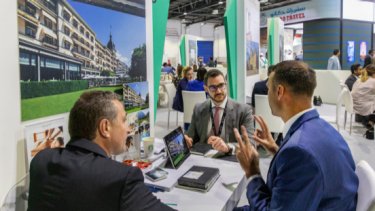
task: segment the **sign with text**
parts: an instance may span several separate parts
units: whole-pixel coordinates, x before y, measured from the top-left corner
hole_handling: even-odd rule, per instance
[[[280,17],[282,21],[286,24],[301,22],[318,19],[327,18],[340,18],[340,14],[341,2],[340,0],[332,0],[328,1],[324,0],[316,0],[312,1],[309,1],[295,4],[282,7],[261,12],[261,20],[260,24],[262,28],[267,26],[267,18],[272,17]]]

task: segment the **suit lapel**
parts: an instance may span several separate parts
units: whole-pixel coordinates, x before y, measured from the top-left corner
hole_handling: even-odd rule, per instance
[[[309,111],[304,114],[295,121],[290,128],[281,144],[280,148],[279,149],[274,156],[270,164],[270,165],[267,177],[267,182],[270,187],[271,184],[271,172],[273,167],[274,161],[280,151],[289,140],[290,138],[294,133],[301,125],[307,121],[312,120],[310,119],[318,118],[319,116],[318,112],[314,109],[314,110]]]
[[[232,131],[234,127],[235,128],[234,124],[236,123],[232,122],[236,119],[233,115],[237,114],[234,111],[233,102],[228,98],[226,110],[225,123],[225,132],[224,136],[225,140],[223,141],[228,142],[229,142],[230,139],[229,134],[231,134],[231,129]]]
[[[210,107],[211,105],[210,100],[207,100],[204,105],[201,114],[201,119],[204,121],[201,121],[200,126],[201,124],[200,130],[200,134],[204,134],[204,141],[207,141],[208,137],[207,138],[208,129],[208,125],[211,117],[210,116]]]

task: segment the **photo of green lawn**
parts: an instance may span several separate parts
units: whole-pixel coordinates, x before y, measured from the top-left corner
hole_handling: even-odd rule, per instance
[[[21,99],[21,107],[22,121],[25,121],[38,118],[59,114],[69,112],[73,106],[75,102],[83,92],[88,91],[95,90],[114,91],[118,89],[122,89],[122,86],[116,86],[112,87],[100,87],[72,92],[60,94],[41,97],[32,98],[28,99]]]

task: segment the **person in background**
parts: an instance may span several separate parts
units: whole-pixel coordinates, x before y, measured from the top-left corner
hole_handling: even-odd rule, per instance
[[[281,145],[277,146],[263,118],[259,116],[254,117],[262,128],[256,130],[252,138],[274,155],[269,168],[266,183],[262,178],[259,166],[259,154],[251,143],[245,127],[241,126],[242,137],[237,129],[233,129],[239,146],[236,153],[239,162],[248,180],[247,187],[247,197],[249,205],[234,210],[333,210],[355,211],[357,203],[358,178],[355,172],[355,164],[349,146],[342,136],[327,122],[319,117],[317,110],[312,107],[312,96],[317,83],[315,71],[306,64],[298,61],[283,61],[275,66],[275,70],[270,75],[268,82],[269,91],[268,98],[272,114],[281,118],[285,123]]]
[[[215,67],[215,63],[214,62],[213,57],[210,57],[210,59],[208,63],[208,67]]]
[[[267,67],[268,63],[267,58],[263,56],[265,55],[262,53],[260,53],[260,67],[264,69]]]
[[[198,67],[195,63],[192,67],[193,71],[193,72],[197,72],[198,68]],[[200,67],[202,66],[199,66],[199,68]]]
[[[374,113],[375,109],[375,65],[373,64],[369,64],[371,65],[367,65],[365,69],[363,69],[361,78],[354,83],[351,93],[353,98],[353,104],[354,112],[362,117],[362,122],[365,126],[368,122],[368,116],[373,113]]]
[[[176,74],[173,78],[172,81],[174,85],[176,88],[177,89],[179,83],[182,78],[183,72],[183,66],[180,64],[178,64],[177,67]]]
[[[204,86],[204,78],[207,71],[204,67],[200,67],[197,72],[197,78],[188,82],[186,90],[189,91],[205,91]]]
[[[372,64],[372,60],[374,57],[374,50],[372,49],[371,48],[368,52],[368,56],[367,54],[364,60],[364,67],[363,65],[364,69],[367,65]]]
[[[83,93],[75,103],[69,114],[69,132],[71,139],[65,148],[46,149],[38,153],[31,162],[30,169],[30,182],[28,204],[28,211],[41,210],[172,210],[155,197],[144,184],[144,178],[142,172],[139,168],[127,166],[111,159],[112,155],[120,154],[126,149],[125,142],[130,131],[126,119],[126,114],[123,103],[119,101],[115,93],[107,91],[91,91]]]
[[[350,91],[352,91],[352,87],[353,85],[358,79],[361,74],[361,68],[360,64],[356,63],[358,64],[353,64],[351,67],[351,72],[352,74],[346,79],[345,83],[348,87]]]
[[[328,61],[327,70],[341,70],[341,67],[339,59],[340,54],[340,50],[336,49],[334,49],[333,54],[329,59]]]
[[[214,67],[217,67],[218,61],[217,63],[217,58],[215,58],[214,63]]]
[[[254,109],[255,107],[255,95],[267,95],[268,93],[268,88],[267,86],[268,78],[262,81],[259,81],[254,84],[254,86],[251,99],[252,105]],[[272,65],[268,67],[268,71],[267,73],[268,77],[274,70],[275,65]]]
[[[226,81],[222,72],[216,69],[212,69],[207,72],[204,81],[206,93],[207,92],[211,98],[203,102],[195,105],[190,125],[186,133],[185,137],[188,147],[192,147],[195,143],[207,144],[211,145],[213,149],[226,154],[233,154],[235,146],[234,144],[235,140],[233,128],[237,128],[241,125],[245,125],[248,133],[253,133],[254,129],[253,125],[252,111],[251,107],[246,104],[236,102],[230,99],[227,95]]]
[[[163,64],[162,72],[169,74],[174,74],[174,71],[172,67],[170,66],[165,62]]]
[[[191,67],[190,66],[186,66],[183,70],[183,79],[181,79],[177,87],[176,94],[174,98],[173,104],[172,107],[175,110],[182,112],[184,111],[183,106],[182,91],[186,89],[188,82],[193,79],[193,71]]]

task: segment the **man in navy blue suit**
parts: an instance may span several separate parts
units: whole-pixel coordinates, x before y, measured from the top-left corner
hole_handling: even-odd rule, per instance
[[[239,147],[237,151],[237,157],[249,181],[247,188],[247,197],[250,205],[236,209],[241,210],[355,210],[357,202],[358,179],[355,173],[355,165],[349,147],[341,135],[329,124],[320,118],[318,113],[312,106],[311,100],[316,84],[316,78],[315,71],[310,68],[305,63],[296,61],[285,61],[276,65],[275,70],[270,76],[268,83],[269,90],[268,97],[272,114],[281,117],[285,123],[282,140],[280,147],[276,145],[263,119],[259,116],[255,117],[257,122],[261,125],[261,130],[257,130],[253,135],[253,139],[275,155],[269,167],[266,183],[262,178],[260,174],[258,153],[250,143],[245,127],[241,127],[243,136],[240,136],[238,130],[234,128]]]

